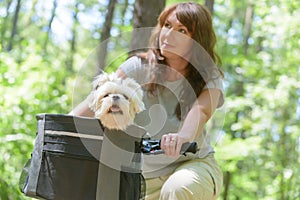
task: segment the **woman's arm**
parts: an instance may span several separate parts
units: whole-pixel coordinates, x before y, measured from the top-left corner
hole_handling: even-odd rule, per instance
[[[94,113],[89,107],[89,102],[91,102],[91,94],[89,94],[87,98],[78,105],[69,113],[70,115],[81,116],[90,117],[94,117]]]
[[[186,117],[181,128],[178,133],[170,133],[163,136],[161,143],[161,147],[165,152],[166,155],[170,156],[175,157],[179,156],[179,154],[182,144],[187,142],[191,142],[197,138],[203,131],[204,127],[207,122],[211,117],[216,110],[221,93],[219,89],[205,89],[199,96],[197,100],[193,105]]]

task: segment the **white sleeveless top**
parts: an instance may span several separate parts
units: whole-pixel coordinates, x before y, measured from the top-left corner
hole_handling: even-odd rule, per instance
[[[176,117],[175,110],[178,103],[178,97],[182,89],[184,78],[182,78],[176,81],[166,81],[162,84],[168,89],[158,90],[156,95],[150,95],[145,90],[143,99],[146,109],[146,110],[136,115],[135,122],[138,125],[144,127],[149,134],[154,139],[161,139],[163,134],[173,133],[177,133],[183,122]],[[197,140],[199,151],[195,154],[191,154],[183,155],[176,159],[168,157],[164,155],[143,155],[143,175],[147,178],[151,178],[165,175],[170,173],[181,163],[187,160],[198,158],[204,158],[209,154],[214,152],[213,148],[210,143],[209,133],[204,131]],[[142,85],[148,82],[149,80],[147,64],[143,64],[141,58],[135,56],[130,58],[121,65],[120,68],[126,75],[128,77],[135,79],[138,83]],[[219,89],[221,92],[218,107],[222,106],[224,102],[224,95],[222,78],[217,75],[212,80],[207,83],[204,89],[213,88]]]

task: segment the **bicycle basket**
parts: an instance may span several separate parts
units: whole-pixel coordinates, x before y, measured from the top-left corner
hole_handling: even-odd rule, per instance
[[[26,196],[45,199],[72,199],[123,200],[143,199],[145,194],[145,184],[144,179],[141,173],[141,156],[140,147],[143,130],[136,127],[130,127],[128,131],[132,131],[130,135],[122,131],[108,130],[103,130],[99,121],[94,118],[77,117],[68,115],[54,114],[41,114],[36,116],[37,120],[37,133],[33,151],[31,156],[24,168],[20,178],[20,189]]]

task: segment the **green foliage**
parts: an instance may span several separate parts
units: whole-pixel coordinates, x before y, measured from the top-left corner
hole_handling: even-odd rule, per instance
[[[300,116],[299,109],[300,89],[299,52],[299,48],[295,48],[299,43],[299,31],[295,28],[300,25],[296,17],[300,11],[299,3],[292,0],[291,4],[282,2],[278,3],[267,1],[254,2],[254,11],[251,36],[248,40],[249,44],[247,53],[244,52],[243,30],[244,16],[247,4],[239,4],[233,1],[231,6],[225,3],[221,6],[223,1],[219,1],[215,18],[217,32],[221,33],[219,37],[218,49],[223,60],[223,66],[226,76],[226,117],[223,129],[226,133],[226,137],[217,147],[217,155],[222,167],[227,188],[227,199],[297,199],[300,193],[296,185],[300,180],[296,175],[299,171],[299,163],[300,148],[299,143],[300,133],[299,120]],[[237,8],[240,12],[234,12]],[[228,27],[223,25],[228,23]],[[223,15],[226,14],[226,20]]]
[[[223,110],[217,112],[209,125],[211,130],[219,129],[217,134],[225,136],[221,139],[216,135],[216,156],[224,173],[224,187],[221,199],[260,199],[265,200],[276,199],[293,200],[300,196],[299,186],[300,160],[300,67],[299,30],[300,6],[297,0],[284,1],[278,0],[274,1],[266,0],[259,1],[217,0],[214,6],[214,24],[218,40],[216,49],[222,59],[225,78],[226,101]],[[9,12],[5,13],[7,1],[1,1],[0,35],[1,37],[0,52],[0,155],[0,199],[27,199],[19,192],[18,182],[22,167],[30,156],[36,132],[36,124],[35,115],[39,113],[67,113],[90,92],[91,81],[95,75],[97,67],[97,48],[100,44],[99,33],[103,24],[93,16],[88,23],[82,17],[76,24],[77,39],[75,51],[71,51],[70,27],[58,12],[56,17],[64,26],[64,32],[58,37],[55,32],[50,33],[49,42],[45,50],[46,29],[49,19],[50,11],[42,7],[42,1],[24,1],[20,12],[17,36],[14,40],[13,50],[7,52],[6,48],[10,38],[15,4],[10,5]],[[132,20],[133,2],[131,0],[124,19],[120,20],[124,10],[123,3],[117,5],[112,34],[110,39],[105,71],[114,72],[127,56]],[[92,13],[100,18],[106,10],[106,6],[95,0],[80,2],[79,11],[81,17]],[[245,43],[245,14],[248,4],[254,5],[250,36]],[[65,4],[66,12],[70,14],[74,9],[74,5]],[[178,2],[178,0],[168,0],[167,5]],[[38,6],[30,7],[35,2],[39,2]],[[73,65],[70,64],[73,57]]]
[[[59,66],[60,63],[50,61],[34,53],[34,49],[28,46],[28,51],[22,53],[29,55],[23,60],[15,60],[15,52],[6,53],[2,52],[0,55],[0,90],[1,94],[0,101],[0,108],[1,112],[0,119],[1,123],[0,130],[0,154],[2,155],[0,161],[0,195],[1,199],[19,199],[23,198],[18,191],[18,181],[23,166],[30,157],[36,132],[36,124],[35,115],[39,113],[66,113],[70,108],[70,99],[66,94],[66,87],[64,83],[68,74]]]

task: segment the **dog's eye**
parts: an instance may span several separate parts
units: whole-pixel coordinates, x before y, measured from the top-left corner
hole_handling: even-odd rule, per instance
[[[123,95],[126,100],[130,99],[127,97],[129,96]]]
[[[111,94],[109,93],[103,96],[105,98],[109,96]]]

